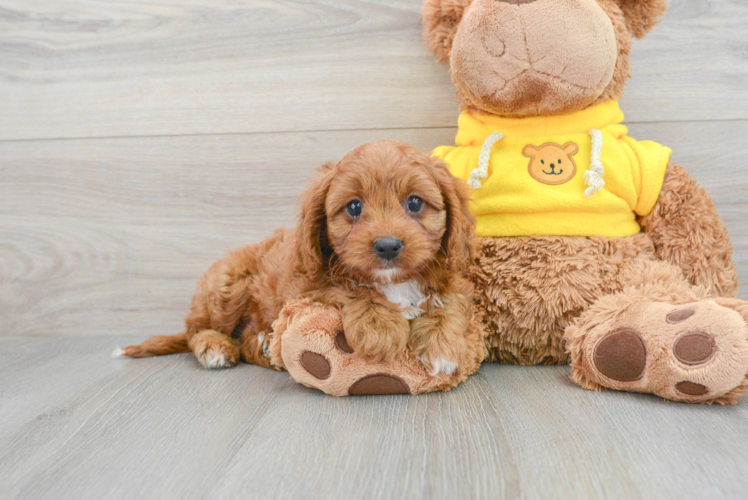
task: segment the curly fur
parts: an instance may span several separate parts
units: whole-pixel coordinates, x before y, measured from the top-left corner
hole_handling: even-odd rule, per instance
[[[267,351],[274,323],[287,300],[305,295],[323,304],[333,305],[343,310],[346,335],[351,346],[365,358],[388,361],[407,348],[428,364],[444,358],[463,364],[469,357],[467,317],[471,314],[473,286],[462,276],[475,254],[474,218],[469,211],[467,188],[450,174],[445,164],[401,143],[383,141],[358,147],[337,164],[327,163],[318,172],[319,176],[302,198],[299,224],[295,230],[279,229],[263,242],[239,248],[212,265],[198,283],[186,325],[186,331],[174,336],[156,337],[124,350],[125,356],[142,357],[191,350],[205,367],[233,366],[242,360],[270,368],[272,354]],[[409,323],[398,305],[391,303],[376,284],[411,282],[429,299],[422,315]],[[382,237],[396,237],[403,241],[403,251],[391,262],[382,261],[374,252],[373,243]],[[407,198],[413,194],[424,200],[424,210],[417,214],[406,211]],[[361,217],[353,218],[346,211],[346,205],[355,199],[364,203]]]

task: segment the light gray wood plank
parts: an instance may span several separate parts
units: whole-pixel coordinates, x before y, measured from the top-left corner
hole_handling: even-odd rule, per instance
[[[93,340],[89,343],[73,343],[60,339],[22,343],[10,338],[2,343],[3,352],[18,346],[44,355],[46,350],[63,347],[67,365],[50,374],[43,363],[32,363],[24,385],[13,388],[5,385],[16,376],[12,370],[3,369],[2,385],[12,398],[23,393],[27,403],[4,409],[6,419],[15,421],[18,410],[38,414],[22,423],[3,427],[0,461],[0,483],[7,498],[91,498],[94,492],[107,498],[166,498],[151,492],[151,487],[173,498],[184,498],[170,482],[174,477],[180,484],[185,477],[190,487],[203,478],[202,471],[215,466],[215,461],[230,459],[232,443],[242,429],[252,429],[259,417],[275,400],[274,393],[284,386],[295,387],[286,374],[244,365],[231,373],[212,372],[200,369],[194,358],[186,355],[154,359],[147,363],[122,363],[107,357],[107,351],[115,346],[114,339]],[[58,384],[72,386],[51,394],[47,386],[51,375],[58,379]],[[174,406],[161,404],[174,391],[184,395]],[[87,373],[88,380],[71,384],[81,373]],[[89,449],[75,445],[81,439],[89,443]],[[96,346],[96,356],[89,356],[90,346]],[[184,447],[172,445],[175,439],[183,441]],[[136,339],[116,339],[123,345]],[[155,391],[145,390],[145,386],[154,387]],[[83,352],[78,356],[75,345]]]
[[[117,139],[14,142],[0,144],[0,336],[76,336],[169,334],[180,330],[197,277],[228,249],[267,237],[275,227],[293,225],[296,201],[313,170],[325,161],[338,158],[359,144],[382,138],[400,139],[425,150],[453,141],[454,129],[433,129]],[[631,136],[658,140],[675,148],[675,157],[711,192],[731,232],[741,279],[748,282],[748,228],[744,223],[748,201],[748,176],[742,162],[748,154],[748,120],[735,122],[632,124]]]
[[[457,106],[446,66],[436,66],[422,39],[420,17],[421,0],[296,0],[253,0],[123,1],[117,2],[0,0],[0,140],[40,138],[161,135],[388,128],[449,127],[456,124]],[[744,30],[748,4],[742,0],[672,0],[673,7],[657,30],[635,46],[633,77],[623,104],[633,121],[748,119],[745,90],[748,79],[748,30]]]
[[[0,406],[0,482],[3,497],[23,499],[126,498],[324,498],[328,499],[577,498],[743,498],[748,481],[744,473],[748,403],[729,408],[667,403],[655,397],[606,391],[598,393],[581,389],[568,380],[568,367],[529,367],[486,365],[462,386],[449,393],[412,397],[403,396],[332,398],[292,383],[286,374],[246,365],[223,371],[204,371],[188,354],[132,361],[107,357],[114,342],[128,343],[138,338],[0,339],[0,353],[22,352],[26,372],[16,374],[17,366],[0,365],[1,395],[16,404]],[[58,391],[50,390],[50,359],[59,360],[54,372]],[[88,380],[80,380],[80,372],[89,372]]]

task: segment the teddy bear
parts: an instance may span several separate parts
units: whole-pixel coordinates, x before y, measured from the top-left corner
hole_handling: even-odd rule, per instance
[[[669,400],[693,403],[735,404],[748,389],[748,304],[736,298],[738,286],[730,239],[710,197],[672,157],[672,150],[659,144],[630,138],[618,103],[630,74],[632,40],[646,36],[667,9],[666,0],[428,0],[423,7],[424,33],[432,54],[449,65],[461,113],[455,145],[439,147],[432,154],[448,163],[452,174],[469,184],[480,244],[470,277],[476,288],[476,301],[486,333],[486,361],[513,364],[571,364],[571,379],[582,387],[653,394]],[[286,367],[297,381],[340,396],[361,373],[348,370],[333,346],[340,331],[339,312],[309,303],[291,304],[271,343],[274,363]],[[368,369],[382,378],[369,384],[367,393],[415,393],[450,388],[462,380],[435,380],[405,354],[395,363]],[[299,350],[322,349],[337,360],[324,383],[307,373],[296,360]],[[346,353],[360,366],[370,366],[355,353]],[[329,322],[322,328],[309,326],[323,316]]]

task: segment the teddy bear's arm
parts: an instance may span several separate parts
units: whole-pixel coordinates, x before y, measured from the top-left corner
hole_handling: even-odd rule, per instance
[[[710,287],[718,296],[732,297],[737,295],[737,272],[732,257],[732,247],[726,227],[722,221],[710,196],[681,166],[671,162],[667,168],[663,185],[659,198],[651,212],[640,220],[643,229],[653,240],[658,257],[679,267],[689,282],[694,285]]]

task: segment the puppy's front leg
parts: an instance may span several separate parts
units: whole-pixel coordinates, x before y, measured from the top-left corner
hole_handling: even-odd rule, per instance
[[[452,374],[461,366],[465,366],[468,353],[468,346],[466,338],[468,331],[468,316],[469,300],[466,295],[447,292],[438,298],[434,297],[430,298],[426,304],[426,310],[424,314],[412,320],[409,346],[409,350],[415,354],[434,376],[440,373]]]
[[[375,361],[391,362],[397,354],[406,349],[410,330],[409,323],[398,306],[372,292],[365,291],[358,296],[342,303],[343,323],[346,339],[355,352],[368,359]]]

